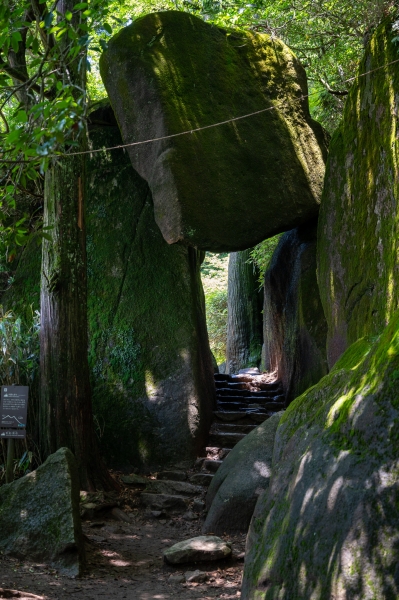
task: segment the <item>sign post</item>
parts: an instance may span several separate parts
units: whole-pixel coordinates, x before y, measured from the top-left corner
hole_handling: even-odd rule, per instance
[[[26,427],[29,391],[28,386],[17,386],[9,385],[7,386],[1,386],[0,417],[0,435],[1,439],[7,439],[6,483],[11,483],[13,479],[14,443],[14,439],[26,439]]]

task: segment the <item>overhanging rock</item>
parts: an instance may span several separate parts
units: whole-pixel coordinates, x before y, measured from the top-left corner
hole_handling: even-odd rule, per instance
[[[323,182],[326,141],[322,127],[312,120],[309,114],[305,71],[292,52],[280,41],[247,32],[225,31],[186,13],[168,11],[147,15],[121,31],[110,41],[108,49],[101,58],[101,73],[118,120],[124,142],[129,143],[174,135],[188,130],[192,133],[130,147],[129,152],[133,166],[148,183],[153,196],[156,221],[167,243],[183,242],[204,249],[216,251],[245,249],[279,232],[292,228],[317,214]],[[208,126],[257,111],[264,111],[256,115],[215,127]]]

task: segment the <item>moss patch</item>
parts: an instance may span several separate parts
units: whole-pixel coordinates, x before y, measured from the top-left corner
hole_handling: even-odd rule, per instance
[[[359,68],[360,74],[388,65],[385,69],[377,70],[364,77],[359,77],[353,86],[346,103],[343,120],[331,143],[319,221],[318,248],[318,273],[321,296],[329,326],[328,343],[329,362],[331,366],[348,346],[361,337],[368,335],[378,335],[388,322],[399,305],[398,281],[399,269],[399,216],[397,207],[399,199],[399,132],[398,128],[399,104],[399,64],[390,64],[398,58],[397,47],[391,42],[394,35],[391,23],[387,21],[378,28],[372,37]]]
[[[269,496],[263,498],[250,534],[251,546],[246,565],[242,599],[257,598],[257,590],[264,592],[264,599],[317,600],[333,597],[348,597],[360,600],[374,598],[396,598],[399,592],[397,561],[399,501],[399,434],[399,402],[397,392],[397,380],[399,376],[399,313],[396,313],[378,340],[363,339],[358,341],[343,355],[330,374],[292,403],[281,420],[277,432],[273,460],[273,470]]]
[[[326,146],[323,131],[310,117],[306,96],[307,86],[305,71],[293,53],[281,42],[266,35],[255,35],[249,32],[225,31],[184,12],[166,11],[147,15],[119,32],[110,42],[101,59],[101,72],[125,142],[152,139],[195,129],[268,108],[261,114],[220,126],[128,149],[133,166],[149,184],[153,196],[156,220],[166,240],[170,243],[181,241],[193,246],[216,251],[245,249],[276,233],[291,228],[317,214],[321,194]]]

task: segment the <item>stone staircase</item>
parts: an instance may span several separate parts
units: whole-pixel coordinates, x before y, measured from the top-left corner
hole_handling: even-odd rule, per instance
[[[285,408],[285,397],[283,393],[281,382],[264,382],[256,369],[248,369],[237,375],[215,374],[215,381],[217,396],[217,405],[214,414],[214,421],[211,427],[209,439],[209,445],[206,449],[207,458],[199,459],[202,473],[214,474],[220,466],[223,460],[234,446],[258,425],[277,412]]]
[[[285,408],[285,399],[280,382],[268,382],[256,369],[248,369],[236,375],[215,374],[215,381],[217,401],[213,424],[210,430],[208,445],[205,449],[206,455],[197,459],[194,471],[186,472],[182,469],[175,469],[159,473],[156,480],[149,480],[144,491],[141,495],[141,502],[154,517],[162,518],[168,514],[183,514],[183,518],[194,519],[204,510],[204,498],[206,491],[223,460],[234,446],[258,425],[277,412]]]

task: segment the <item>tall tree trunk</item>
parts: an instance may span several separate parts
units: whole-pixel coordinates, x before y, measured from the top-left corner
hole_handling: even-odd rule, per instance
[[[41,294],[41,409],[40,420],[42,445],[45,454],[52,452],[63,446],[70,448],[77,460],[82,489],[92,490],[98,487],[107,488],[114,487],[114,483],[100,459],[93,423],[87,352],[88,348],[87,331],[87,286],[84,214],[84,158],[80,156],[63,157],[46,172],[45,188],[44,225],[50,227],[51,241],[44,240],[43,247]],[[76,95],[80,94],[85,84],[84,68],[79,70],[78,64],[83,65],[81,54],[76,59],[63,67],[65,81],[76,86]],[[74,0],[60,0],[56,9],[63,14],[68,10],[73,11]]]
[[[226,373],[236,373],[243,368],[258,366],[260,362],[262,343],[262,292],[259,288],[258,273],[254,265],[250,260],[250,249],[244,251],[231,253],[229,258],[228,279],[228,314],[226,360]]]

